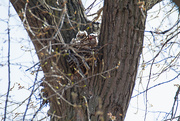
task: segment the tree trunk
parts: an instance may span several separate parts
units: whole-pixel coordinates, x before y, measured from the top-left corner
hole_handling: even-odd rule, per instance
[[[124,120],[131,96],[134,86],[137,72],[140,55],[142,51],[143,40],[145,25],[145,20],[137,3],[137,1],[127,0],[122,1],[118,0],[110,1],[112,0],[105,0],[103,14],[101,30],[100,41],[101,41],[100,45],[105,47],[102,50],[103,55],[102,59],[104,60],[104,70],[109,70],[112,68],[117,66],[120,61],[120,65],[117,70],[111,71],[109,75],[110,77],[106,79],[100,77],[94,81],[91,81],[90,87],[94,87],[93,92],[96,98],[98,95],[102,100],[102,110],[104,114],[106,121],[107,119],[107,113],[111,113],[115,116],[118,121]],[[90,100],[90,106],[93,102],[97,102],[94,100]],[[143,12],[146,14],[144,10]]]
[[[64,120],[84,121],[91,119],[92,121],[99,120],[108,120],[113,117],[111,115],[115,116],[118,121],[123,121],[125,117],[134,86],[137,72],[140,55],[142,51],[143,40],[146,16],[146,12],[139,0],[105,0],[104,4],[103,13],[102,24],[99,39],[99,43],[97,65],[93,69],[93,65],[86,76],[82,78],[79,73],[79,70],[77,71],[71,68],[66,59],[67,50],[68,44],[76,34],[78,30],[86,30],[90,33],[95,30],[97,30],[96,23],[92,23],[85,18],[83,6],[79,0],[62,0],[58,4],[56,0],[46,1],[46,3],[41,0],[37,1],[38,0],[10,0],[19,15],[34,45],[41,64],[41,67],[45,76],[42,80],[45,82],[41,85],[45,86],[43,91],[44,102],[48,101],[50,104],[50,109],[48,112],[51,117],[51,120],[66,121]]]

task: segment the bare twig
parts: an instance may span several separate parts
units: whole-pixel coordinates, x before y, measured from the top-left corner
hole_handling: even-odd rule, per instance
[[[171,118],[172,120],[175,116],[177,109],[177,107],[174,113],[175,103],[177,102],[178,104],[178,97],[180,90],[180,86],[179,86],[175,96],[174,98],[174,102],[172,108]]]
[[[83,97],[85,101],[85,104],[87,108],[88,121],[91,121],[90,116],[90,112],[88,104],[87,99],[84,95]]]
[[[23,116],[23,121],[25,120],[25,117],[30,103],[32,95],[34,94],[34,91],[37,79],[38,75],[38,71],[37,71],[36,76],[34,81],[33,88],[29,97],[27,105]],[[40,66],[39,65],[38,69],[39,71]]]
[[[153,65],[155,61],[156,58],[158,57],[162,50],[168,42],[178,35],[180,32],[177,33],[166,41],[162,46],[158,53],[156,54],[152,61],[150,68],[150,70],[148,82],[146,87],[146,91],[144,92],[146,92],[145,96],[146,100],[146,105],[145,114],[144,121],[146,120],[147,110],[147,92],[150,81],[152,72]]]
[[[7,27],[8,33],[8,86],[6,98],[5,104],[4,115],[4,121],[6,121],[7,106],[8,100],[10,89],[11,80],[10,79],[10,30],[9,26],[10,18],[10,2],[9,0],[8,11],[8,19],[7,23],[8,29]]]

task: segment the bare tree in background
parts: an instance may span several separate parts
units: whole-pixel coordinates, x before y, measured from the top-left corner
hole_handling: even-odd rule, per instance
[[[80,0],[53,0],[49,1],[41,0],[11,0],[12,5],[13,5],[22,21],[33,43],[40,62],[40,67],[36,71],[42,70],[44,74],[41,85],[43,88],[41,93],[42,105],[49,103],[50,107],[48,113],[52,121],[56,120],[60,121],[71,120],[77,121],[96,120],[114,120],[123,121],[125,117],[135,83],[136,76],[138,68],[139,61],[143,46],[143,41],[145,26],[147,11],[153,7],[157,3],[161,0],[145,0],[147,1],[134,0],[136,1],[128,0],[119,1],[121,0],[105,0],[104,3],[102,21],[100,31],[99,28],[99,23],[95,22],[96,19],[92,22],[87,19],[85,14],[83,6]],[[99,34],[99,44],[95,47],[88,46],[80,43],[80,45],[70,44],[71,40],[76,37],[76,35],[80,30],[82,31],[86,30],[88,34],[84,40],[90,39],[90,34],[95,32]],[[23,118],[25,121],[26,112],[28,109],[28,105]],[[167,41],[162,46],[162,48],[169,42]],[[33,117],[37,116],[35,113]]]

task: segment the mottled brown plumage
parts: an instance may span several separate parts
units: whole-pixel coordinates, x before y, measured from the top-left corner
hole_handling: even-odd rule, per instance
[[[79,48],[88,49],[96,47],[98,45],[98,41],[97,34],[93,33],[92,33],[88,35],[86,31],[79,31],[76,36],[76,38],[73,38],[70,43],[71,44],[73,44]]]

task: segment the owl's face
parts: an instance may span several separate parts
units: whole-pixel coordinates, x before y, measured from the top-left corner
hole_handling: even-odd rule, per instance
[[[86,38],[87,38],[88,35],[86,31],[79,31],[76,35],[76,39],[78,40],[82,40]]]
[[[86,31],[80,31],[76,34],[76,38],[73,38],[70,43],[71,44],[80,44],[81,41],[87,38],[88,35]]]
[[[89,35],[88,39],[89,37],[89,41],[92,47],[96,47],[98,44],[98,35],[94,33],[93,33],[89,34]]]

